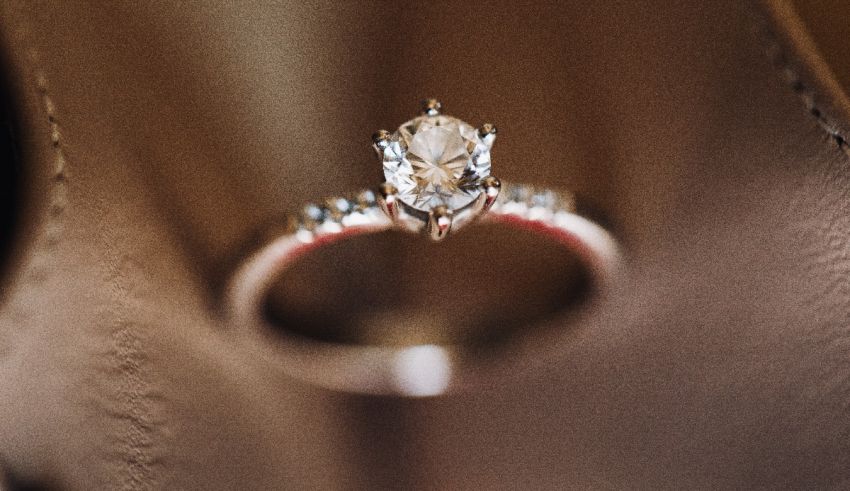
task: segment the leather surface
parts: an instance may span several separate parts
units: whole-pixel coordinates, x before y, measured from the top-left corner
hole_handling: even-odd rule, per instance
[[[0,20],[29,180],[0,311],[0,457],[4,468],[20,480],[63,489],[400,488],[469,489],[847,487],[850,462],[847,253],[850,210],[843,85],[793,9],[783,2],[731,2],[572,3],[482,6],[446,4],[181,3],[5,2]],[[308,200],[375,184],[380,177],[365,139],[373,130],[406,120],[422,96],[440,96],[451,113],[472,121],[493,120],[501,127],[494,157],[500,177],[574,189],[606,216],[626,246],[630,276],[597,311],[571,338],[513,377],[474,393],[422,401],[332,394],[294,382],[261,359],[233,348],[238,332],[223,323],[218,303],[223,282],[259,227]],[[324,288],[357,291],[348,278],[367,277],[377,269],[412,273],[421,286],[439,290],[441,275],[428,275],[428,246],[396,236],[327,254],[341,268],[322,277]],[[491,249],[512,262],[494,279],[492,305],[537,268],[563,268],[565,259],[552,251],[527,260],[537,247],[460,234],[445,268],[475,264]],[[435,307],[431,297],[384,314],[396,319]],[[453,303],[442,315],[456,315],[462,307]]]

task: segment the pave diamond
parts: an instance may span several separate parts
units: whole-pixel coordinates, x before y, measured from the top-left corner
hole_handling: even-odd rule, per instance
[[[490,174],[490,149],[474,127],[455,118],[441,115],[427,115],[418,117],[403,124],[396,132],[383,153],[383,166],[386,180],[397,188],[399,199],[413,208],[426,212],[441,204],[453,210],[458,210],[470,204],[481,192],[479,185],[481,180]]]

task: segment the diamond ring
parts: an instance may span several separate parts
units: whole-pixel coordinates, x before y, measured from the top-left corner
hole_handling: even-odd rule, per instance
[[[400,126],[396,132],[380,131],[374,134],[371,143],[383,165],[385,182],[375,190],[366,190],[352,196],[331,198],[304,207],[273,239],[262,245],[238,267],[229,285],[226,300],[231,325],[248,340],[246,349],[265,357],[294,378],[334,390],[367,393],[430,396],[475,385],[487,376],[462,346],[442,345],[391,346],[347,344],[319,341],[269,326],[264,314],[269,291],[277,278],[298,258],[325,245],[355,235],[396,229],[423,234],[436,242],[474,222],[496,222],[543,235],[574,252],[589,273],[594,292],[604,294],[616,276],[621,262],[617,242],[604,227],[577,213],[575,198],[571,193],[518,184],[502,183],[492,175],[490,153],[496,137],[496,127],[487,123],[476,128],[453,117],[442,115],[440,102],[432,99],[424,101],[422,114]]]

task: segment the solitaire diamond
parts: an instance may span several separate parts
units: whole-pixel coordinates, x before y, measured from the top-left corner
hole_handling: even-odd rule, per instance
[[[386,180],[396,188],[398,199],[413,208],[427,213],[437,207],[445,206],[452,210],[460,210],[474,201],[482,193],[481,180],[490,175],[491,162],[490,157],[491,135],[481,132],[470,125],[455,118],[433,113],[427,113],[403,124],[392,136],[383,150],[383,167]]]

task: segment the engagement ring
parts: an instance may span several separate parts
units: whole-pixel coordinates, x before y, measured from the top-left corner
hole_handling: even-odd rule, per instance
[[[577,213],[575,198],[570,192],[547,189],[529,185],[504,183],[491,174],[491,152],[497,133],[495,125],[485,123],[476,128],[456,118],[441,114],[441,103],[432,99],[424,101],[421,115],[401,125],[395,132],[379,131],[373,135],[372,144],[383,166],[384,182],[374,190],[366,190],[347,197],[337,197],[306,205],[287,225],[285,230],[250,256],[237,270],[228,289],[228,309],[232,325],[249,333],[253,349],[270,358],[292,377],[334,390],[414,396],[430,396],[474,385],[483,375],[468,368],[476,363],[462,346],[446,345],[387,346],[333,343],[272,329],[263,311],[272,283],[295,259],[322,246],[354,235],[396,229],[424,235],[437,242],[475,222],[501,222],[527,232],[542,234],[573,252],[589,273],[593,291],[603,293],[615,277],[620,260],[616,241],[601,225]],[[273,331],[275,340],[268,342]],[[476,251],[480,257],[487,251]]]

